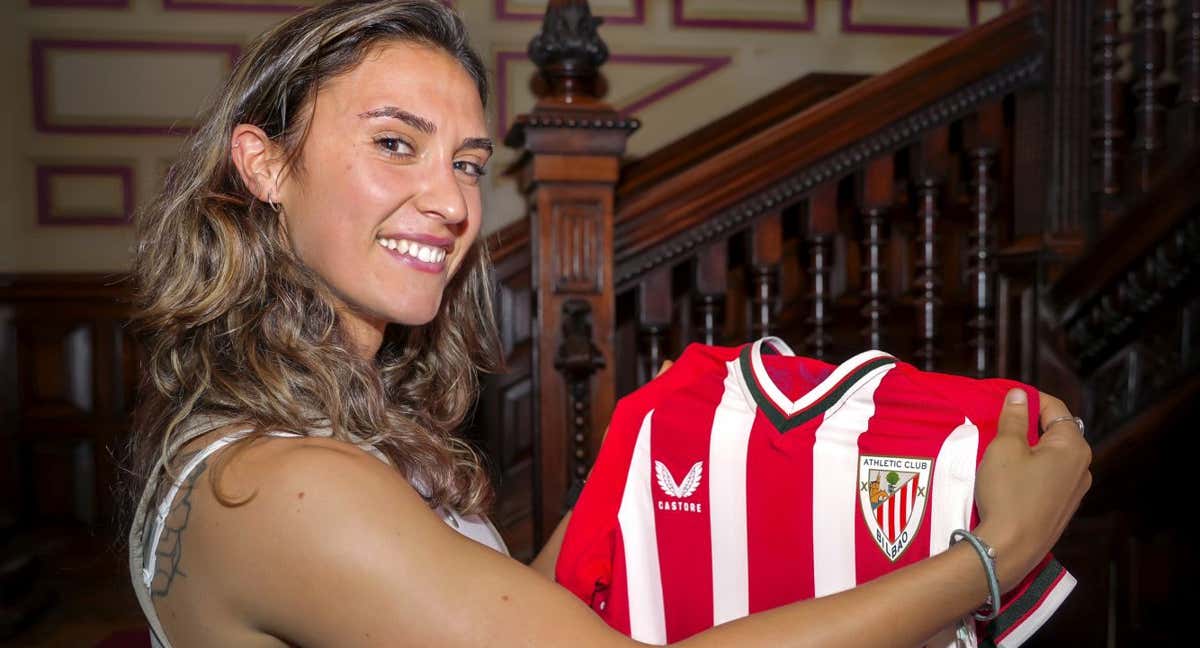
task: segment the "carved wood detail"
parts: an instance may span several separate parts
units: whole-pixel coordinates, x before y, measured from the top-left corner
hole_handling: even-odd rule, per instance
[[[572,298],[562,302],[562,338],[554,360],[554,367],[562,373],[566,380],[568,399],[567,406],[570,423],[570,449],[572,478],[577,481],[585,479],[589,466],[589,441],[591,437],[591,377],[606,366],[604,356],[595,343],[591,320],[591,305],[585,300]],[[558,513],[566,514],[565,503]]]
[[[555,293],[569,293],[598,294],[602,291],[602,277],[605,260],[603,255],[604,206],[594,201],[555,202],[552,207],[552,238],[550,248],[554,265],[553,271],[556,278]]]
[[[1191,188],[1200,185],[1200,151],[1193,149],[1191,154],[1172,163],[1157,180],[1148,195],[1123,213],[1119,223],[1054,284],[1047,301],[1059,318],[1054,324],[1065,330],[1063,344],[1079,370],[1087,372],[1110,356],[1110,352],[1146,322],[1149,313],[1173,295],[1185,290],[1200,272],[1200,197]]]

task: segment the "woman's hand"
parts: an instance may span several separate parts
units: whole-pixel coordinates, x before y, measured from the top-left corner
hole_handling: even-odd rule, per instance
[[[977,473],[976,500],[982,521],[975,533],[997,549],[997,569],[1002,591],[1008,591],[1024,577],[1052,547],[1077,509],[1092,480],[1090,472],[1091,450],[1077,426],[1067,418],[1072,416],[1062,401],[1046,394],[1040,394],[1040,425],[1044,431],[1038,444],[1032,448],[1027,441],[1028,407],[1026,393],[1019,388],[1008,393],[1000,418],[997,435],[986,451]],[[1047,429],[1046,424],[1061,418]]]

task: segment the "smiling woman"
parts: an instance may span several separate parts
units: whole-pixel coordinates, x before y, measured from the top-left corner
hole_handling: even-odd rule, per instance
[[[132,444],[130,501],[137,503],[129,537],[131,579],[158,646],[336,646],[633,645],[550,579],[564,523],[530,568],[511,560],[485,515],[491,492],[475,453],[453,434],[476,398],[478,371],[493,369],[499,357],[485,254],[477,240],[482,216],[479,182],[493,149],[483,120],[488,84],[459,18],[437,0],[337,0],[296,16],[261,36],[242,58],[156,200],[138,218],[136,325],[147,354]],[[988,591],[976,554],[965,544],[853,590],[738,620],[686,640],[696,646],[914,645],[978,605]],[[974,531],[997,549],[1000,583],[1014,585],[1048,551],[1087,488],[1087,445],[1061,426],[1048,430],[1035,452],[1024,440],[1026,405],[1013,400],[1002,415],[1003,440],[992,444],[979,470],[977,501],[985,521]],[[1068,416],[1060,402],[1044,397],[1044,421]]]

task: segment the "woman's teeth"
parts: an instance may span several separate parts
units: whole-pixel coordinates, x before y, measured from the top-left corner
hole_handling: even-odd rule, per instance
[[[417,259],[423,262],[434,263],[440,263],[445,259],[446,253],[444,249],[403,239],[378,238],[377,243],[382,246]]]

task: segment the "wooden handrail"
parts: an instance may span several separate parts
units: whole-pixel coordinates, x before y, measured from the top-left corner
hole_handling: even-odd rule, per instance
[[[627,199],[684,170],[701,163],[718,152],[769,128],[777,122],[791,117],[865,79],[866,75],[834,73],[812,73],[804,76],[668,144],[644,157],[622,164],[620,180],[616,190],[618,200]],[[523,218],[490,234],[486,239],[492,261],[498,264],[508,259],[510,255],[527,252],[529,243],[529,228],[527,219]]]
[[[1200,187],[1200,148],[1194,150],[1170,164],[1151,189],[1128,207],[1101,239],[1091,246],[1086,254],[1075,261],[1050,289],[1049,300],[1060,323],[1079,317],[1082,306],[1093,301],[1122,277],[1136,261],[1150,253],[1154,245],[1175,228],[1188,211],[1200,203],[1196,187]]]
[[[1200,196],[1195,189],[1200,183],[1200,148],[1194,148],[1166,166],[1147,192],[1121,212],[1103,237],[1078,258],[1050,288],[1047,297],[1047,324],[1066,331],[1061,342],[1067,355],[1086,373],[1107,357],[1106,353],[1135,332],[1157,307],[1193,279],[1200,265],[1195,260],[1200,253]]]
[[[623,165],[616,193],[618,202],[623,202],[667,179],[718,154],[722,151],[800,113],[866,79],[867,75],[851,74],[813,73],[804,76],[694,131],[646,156]]]
[[[845,173],[869,157],[907,144],[926,128],[966,115],[979,105],[1039,79],[1045,44],[1042,12],[1034,5],[1025,3],[887,73],[869,79],[720,152],[698,164],[618,203],[615,223],[616,279],[618,285],[673,259],[811,187]]]

